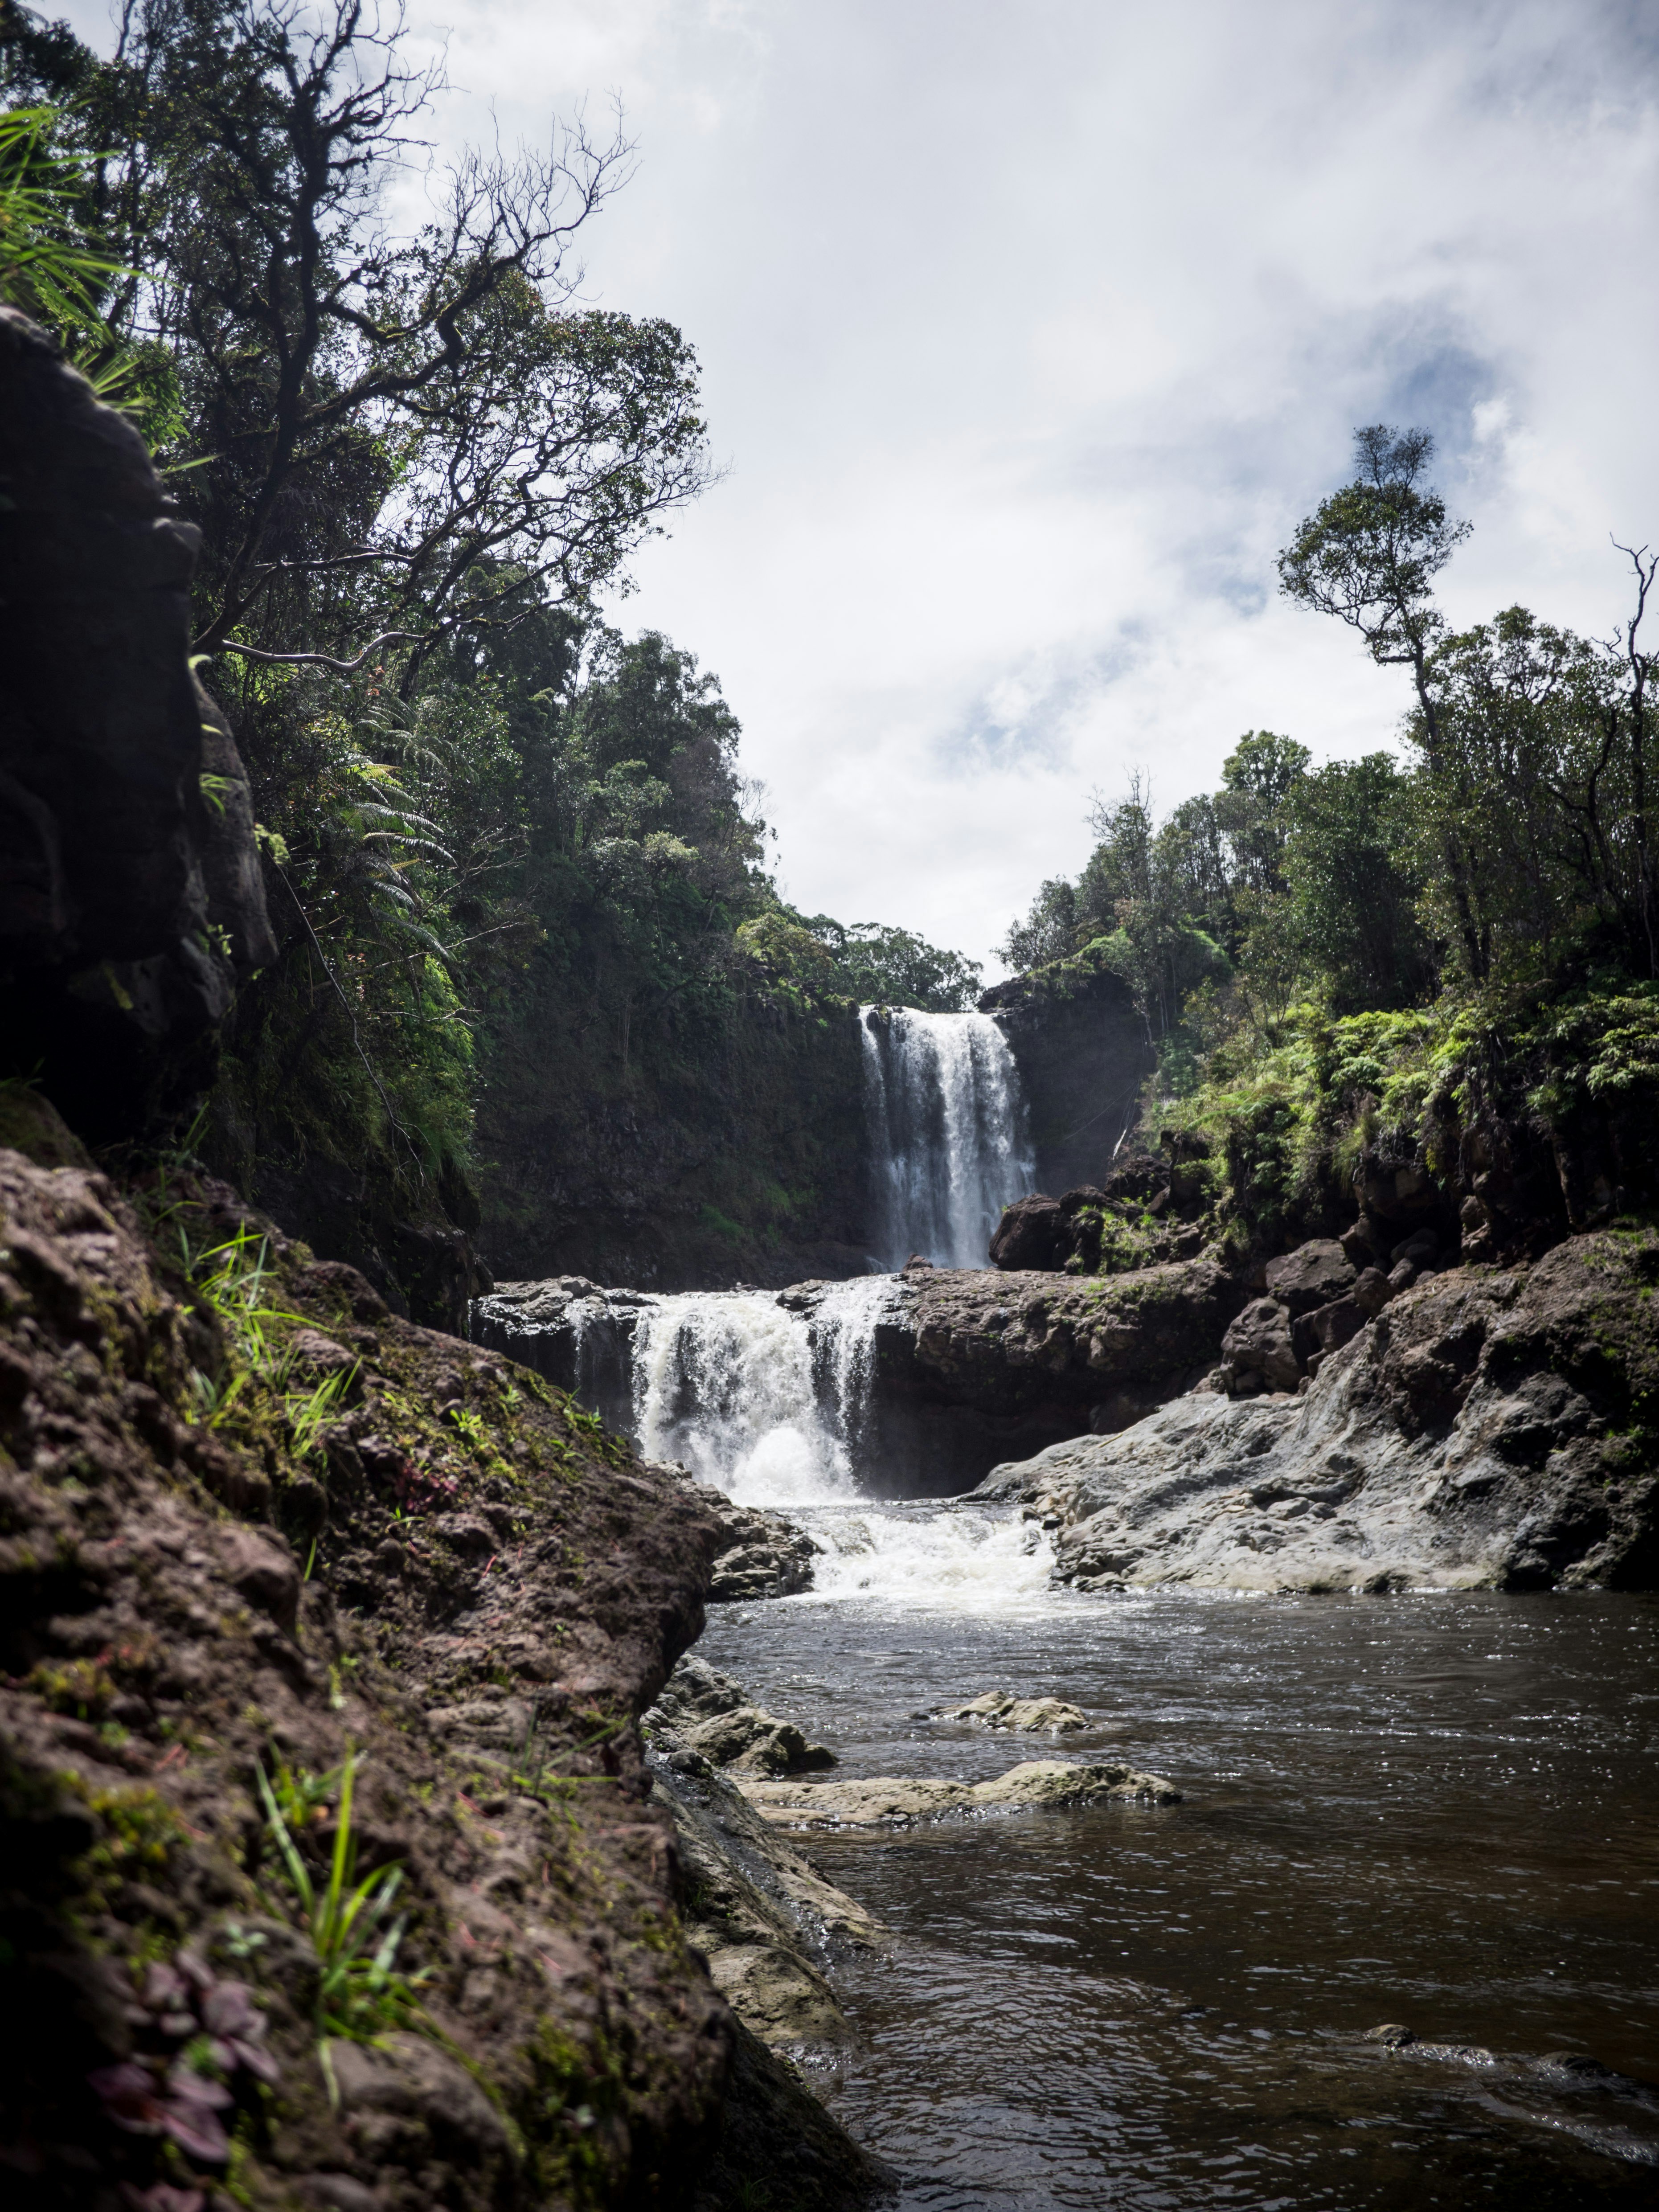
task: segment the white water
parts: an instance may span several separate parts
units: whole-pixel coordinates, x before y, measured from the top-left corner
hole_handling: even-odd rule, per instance
[[[984,1267],[989,1239],[1004,1205],[1030,1192],[1034,1176],[1018,1072],[1006,1041],[994,1019],[980,1013],[935,1014],[913,1010],[865,1007],[861,1014],[866,1106],[876,1173],[881,1259],[895,1270],[916,1253],[944,1267]]]
[[[635,1436],[647,1455],[674,1459],[740,1504],[784,1507],[856,1498],[853,1459],[873,1374],[873,1333],[877,1317],[890,1292],[885,1280],[866,1279],[822,1292],[811,1320],[762,1292],[684,1293],[642,1302],[634,1340],[632,1382]]]
[[[811,1590],[781,1602],[808,1606],[858,1601],[884,1613],[900,1611],[1001,1618],[1052,1613],[1057,1601],[1048,1585],[1054,1561],[1051,1541],[1036,1523],[975,1510],[865,1507],[808,1510],[799,1516],[823,1547]]]

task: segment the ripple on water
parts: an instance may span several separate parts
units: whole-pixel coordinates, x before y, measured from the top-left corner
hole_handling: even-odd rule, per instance
[[[1060,1755],[1117,1758],[1170,1776],[1188,1794],[1183,1805],[992,1818],[896,1837],[813,1836],[811,1856],[897,1931],[892,1959],[845,1970],[842,1984],[866,2040],[832,2087],[842,2116],[905,2172],[907,2206],[994,2212],[1060,2208],[1325,2208],[1649,2206],[1655,2199],[1659,2105],[1525,2064],[1550,2051],[1587,2054],[1626,2075],[1659,2073],[1659,1603],[1623,1596],[1291,1597],[1240,1603],[1222,1594],[1153,1593],[1114,1601],[1048,1593],[1047,1542],[1028,1525],[971,1510],[854,1505],[810,1516],[828,1551],[816,1594],[719,1613],[702,1647],[769,1705],[837,1748],[848,1771],[987,1778],[1050,1745],[918,1717],[987,1688],[1054,1695],[1085,1707],[1094,1725]],[[1365,2029],[1397,2020],[1452,2056],[1367,2044]]]

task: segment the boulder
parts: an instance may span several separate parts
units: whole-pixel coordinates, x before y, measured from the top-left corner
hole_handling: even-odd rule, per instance
[[[1235,1389],[1247,1395],[1265,1389],[1274,1391],[1295,1390],[1303,1371],[1293,1346],[1290,1316],[1285,1307],[1269,1297],[1253,1301],[1231,1322],[1221,1341],[1222,1359]]]
[[[1358,1273],[1341,1244],[1333,1240],[1314,1240],[1304,1243],[1288,1254],[1268,1261],[1265,1270],[1266,1291],[1293,1316],[1307,1314],[1344,1297],[1352,1290]]]
[[[692,1653],[683,1658],[645,1721],[653,1746],[685,1763],[692,1772],[705,1765],[748,1775],[777,1775],[826,1769],[836,1764],[834,1753],[823,1745],[810,1742],[793,1723],[780,1720],[751,1703],[739,1684]]]
[[[1005,1209],[990,1241],[989,1255],[993,1267],[1006,1270],[1044,1271],[1061,1267],[1071,1249],[1068,1225],[1059,1201],[1050,1196],[1036,1194],[1020,1199]]]

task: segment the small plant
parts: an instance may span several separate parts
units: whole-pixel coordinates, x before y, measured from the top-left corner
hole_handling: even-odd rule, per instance
[[[396,1960],[406,1928],[405,1917],[391,1917],[403,1878],[401,1865],[382,1866],[359,1881],[356,1876],[358,1839],[352,1823],[353,1789],[359,1759],[350,1750],[337,1773],[339,1788],[333,1847],[326,1883],[319,1887],[299,1850],[278,1796],[278,1787],[290,1806],[314,1806],[334,1777],[319,1781],[279,1768],[276,1787],[260,1768],[255,1774],[267,1826],[304,1917],[319,1970],[315,2018],[319,2057],[331,2104],[337,2106],[338,2090],[329,2049],[333,2039],[373,2043],[386,2031],[404,2027],[427,2031],[427,2020],[416,1993],[425,1972],[409,1977],[396,1971]]]

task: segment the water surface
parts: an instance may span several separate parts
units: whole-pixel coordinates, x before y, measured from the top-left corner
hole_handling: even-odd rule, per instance
[[[1659,2076],[1659,1601],[1607,1595],[1250,1598],[1184,1593],[1085,1599],[1048,1591],[1047,1548],[1030,1528],[980,1510],[836,1506],[803,1514],[831,1546],[815,1595],[716,1612],[701,1648],[768,1705],[836,1747],[847,1772],[989,1777],[1055,1746],[925,1718],[988,1688],[1060,1695],[1091,1715],[1091,1731],[1057,1747],[1062,1757],[1118,1759],[1169,1776],[1187,1795],[1181,1806],[991,1816],[890,1837],[812,1836],[812,1857],[894,1929],[890,1957],[837,1972],[862,2047],[825,2085],[843,2121],[903,2172],[905,2206],[980,2212],[1083,2207],[1650,2206],[1659,2200],[1659,2100],[1535,2063],[1566,2053],[1638,2078]],[[1395,2052],[1363,2039],[1382,2021],[1408,2025],[1420,2045]]]

